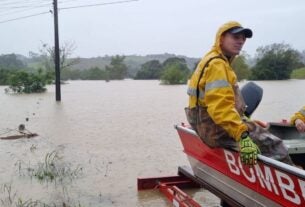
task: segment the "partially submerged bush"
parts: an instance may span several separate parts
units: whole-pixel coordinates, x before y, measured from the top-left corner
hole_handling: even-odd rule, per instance
[[[38,72],[34,73],[30,73],[23,71],[15,71],[17,72],[11,74],[8,81],[9,87],[9,89],[5,91],[11,91],[15,93],[38,93],[43,92],[47,89],[45,88],[46,84],[50,83],[51,79],[50,75],[46,72],[45,74],[42,70],[38,70]]]

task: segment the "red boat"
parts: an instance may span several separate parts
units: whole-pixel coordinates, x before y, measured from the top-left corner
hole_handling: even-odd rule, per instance
[[[191,176],[196,178],[197,182],[202,184],[221,198],[227,206],[254,206],[275,207],[279,206],[294,207],[305,206],[305,171],[299,168],[259,155],[258,160],[258,164],[251,168],[242,164],[241,163],[238,152],[233,151],[221,148],[213,149],[204,144],[194,131],[186,125],[183,124],[176,127],[184,148],[184,151],[188,157],[192,169]],[[285,137],[284,142],[287,146],[294,163],[305,168],[305,134],[300,134],[292,127],[286,124],[269,123],[269,130],[280,137]]]
[[[305,166],[305,133],[299,133],[295,127],[291,126],[285,122],[281,123],[270,123],[262,126],[267,127],[270,132],[283,139],[284,144],[287,146],[290,156],[297,167],[286,164],[262,155],[258,155],[258,164],[252,167],[247,166],[242,164],[238,152],[229,149],[217,148],[212,149],[204,143],[190,126],[185,124],[177,125],[176,128],[180,137],[184,150],[189,160],[191,167],[183,166],[178,169],[178,176],[151,178],[138,178],[138,189],[140,190],[160,188],[158,189],[167,196],[174,206],[193,207],[201,206],[198,203],[181,191],[179,187],[194,187],[194,184],[204,187],[216,195],[221,199],[223,207],[301,207],[305,207]],[[262,89],[253,82],[249,82],[241,90],[243,96],[248,107],[245,113],[249,118],[262,99]]]

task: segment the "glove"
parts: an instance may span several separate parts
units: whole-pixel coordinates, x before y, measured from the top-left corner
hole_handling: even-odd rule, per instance
[[[251,165],[251,166],[256,164],[257,162],[257,155],[260,154],[260,151],[256,144],[255,144],[249,136],[245,137],[247,138],[241,138],[240,143],[239,141],[240,151],[240,155],[242,163],[246,165]]]

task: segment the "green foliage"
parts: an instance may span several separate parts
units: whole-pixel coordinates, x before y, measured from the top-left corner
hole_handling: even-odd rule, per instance
[[[302,68],[293,70],[291,74],[291,78],[294,79],[305,79],[305,69],[304,67]]]
[[[198,61],[194,63],[194,65],[192,69],[192,74],[196,69],[201,60],[200,58]]]
[[[246,62],[246,58],[245,55],[241,55],[237,57],[233,60],[232,66],[237,76],[238,80],[248,79],[251,73],[249,67]]]
[[[161,83],[166,84],[185,84],[187,81],[190,74],[190,71],[187,66],[186,63],[185,59],[181,58],[175,58],[177,57],[173,58],[170,58],[164,61],[163,66],[163,71],[161,75]]]
[[[145,63],[153,60],[157,60],[161,63],[162,63],[167,59],[173,57],[177,57],[184,58],[186,61],[189,68],[193,68],[195,63],[200,59],[198,58],[194,58],[183,56],[178,56],[174,54],[170,54],[165,53],[165,54],[148,55],[144,56],[136,55],[126,55],[124,61],[128,69],[127,73],[128,77],[135,77],[137,72],[137,71],[141,69],[141,65]],[[86,70],[93,67],[98,67],[102,69],[103,69],[108,65],[110,64],[112,56],[106,55],[102,57],[83,58],[79,58],[79,63],[76,64],[71,66],[70,69],[76,70]]]
[[[104,70],[101,69],[97,67],[93,67],[93,68],[88,69],[90,70],[83,71],[81,76],[82,80],[107,80],[108,78],[108,73]]]
[[[117,55],[113,57],[112,57],[110,65],[107,65],[106,67],[106,71],[108,74],[108,78],[112,80],[121,80],[125,78],[127,74],[127,67],[124,63],[125,56],[121,56]]]
[[[27,66],[22,62],[20,54],[19,56],[15,54],[6,54],[0,56],[0,85],[9,85],[9,78],[19,70],[24,70]]]
[[[158,60],[151,60],[153,61],[149,61],[141,65],[141,69],[136,73],[135,79],[139,80],[140,79],[144,80],[147,79],[159,79],[161,74],[162,68],[162,66]]]
[[[56,79],[55,78],[55,48],[45,43],[43,43],[39,53],[30,52],[29,54],[31,58],[30,65],[35,68],[43,68],[46,72],[47,70],[48,77],[52,80]],[[61,79],[64,80],[76,78],[79,75],[69,70],[72,66],[80,62],[78,58],[70,58],[70,57],[75,49],[76,48],[74,43],[66,42],[60,47],[59,51],[60,61],[59,66],[60,64]],[[74,78],[70,78],[70,74],[72,77]]]
[[[9,84],[8,81],[10,75],[14,72],[15,72],[15,71],[4,69],[0,69],[0,85],[7,85]]]
[[[37,169],[32,169],[33,174],[38,180],[43,181],[52,181],[56,179],[62,182],[64,178],[68,177],[71,181],[76,177],[78,176],[82,169],[82,168],[77,167],[76,169],[72,169],[69,167],[64,165],[60,165],[59,162],[61,158],[58,155],[57,151],[52,151],[54,152],[48,153],[46,154],[45,158],[44,163],[39,163]]]
[[[173,66],[169,66],[162,74],[161,78],[161,82],[164,84],[185,84],[187,80],[185,73],[186,75],[186,73],[178,69],[177,67]]]
[[[75,44],[71,43],[65,43],[60,49],[61,80],[87,80],[91,77],[96,80],[123,79],[127,77],[135,77],[138,71],[142,69],[142,65],[151,61],[154,63],[155,61],[164,62],[167,58],[177,57],[184,58],[189,68],[193,67],[194,63],[198,61],[198,58],[191,58],[183,56],[178,56],[174,54],[149,55],[143,56],[131,55],[124,57],[123,63],[127,69],[126,74],[122,75],[119,75],[120,71],[112,71],[112,65],[111,63],[112,59],[117,57],[110,56],[87,58],[72,58],[70,57],[75,48]],[[29,58],[19,55],[15,55],[13,54],[0,56],[2,59],[2,66],[0,60],[0,69],[7,70],[25,70],[29,72],[34,72],[39,68],[46,70],[52,76],[53,80],[55,76],[54,57],[54,48],[47,44],[43,44],[38,52],[29,52]],[[159,70],[149,71],[144,70],[139,73],[136,79],[159,79],[160,77]],[[110,71],[105,72],[105,77],[100,73],[97,79],[90,70],[97,67],[102,71],[106,71],[106,65]],[[2,74],[0,71],[0,85],[7,85],[7,76],[4,75],[2,70]],[[155,67],[159,69],[159,66]]]
[[[26,67],[26,65],[20,60],[18,58],[16,54],[7,54],[5,55],[1,55],[0,58],[0,69],[4,69],[8,70],[15,69],[21,69]]]
[[[256,64],[252,70],[251,79],[266,80],[282,80],[289,79],[291,73],[293,69],[298,68],[303,66],[303,63],[301,61],[301,56],[299,52],[291,48],[290,45],[284,44],[273,44],[267,46],[258,48],[257,51],[258,55],[257,56],[257,60]]]
[[[68,68],[66,68],[62,70],[61,73],[61,80],[77,80],[81,79],[81,77],[82,71],[78,70],[74,69],[76,70],[72,70]]]
[[[61,77],[62,80],[101,80],[108,80],[108,73],[104,70],[101,69],[97,67],[94,67],[87,70],[80,70],[74,69],[74,70],[66,68],[67,69],[62,70]]]
[[[43,92],[47,89],[45,87],[52,79],[52,78],[50,74],[46,72],[44,72],[40,69],[35,73],[30,73],[20,70],[10,74],[7,81],[8,81],[9,88],[12,92],[19,93],[32,93]]]
[[[26,169],[23,169],[22,164],[22,162],[18,162],[19,174],[23,176],[24,170],[26,171],[26,174],[37,179],[38,181],[43,182],[58,182],[62,183],[66,182],[71,183],[74,179],[79,177],[82,173],[82,167],[78,166],[74,169],[68,164],[64,163],[63,162],[61,157],[59,156],[57,151],[53,151],[51,152],[46,154],[43,162],[39,162],[37,166],[33,167],[29,166]]]

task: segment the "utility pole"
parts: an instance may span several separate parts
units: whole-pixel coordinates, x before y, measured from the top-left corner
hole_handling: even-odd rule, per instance
[[[59,43],[58,26],[58,15],[57,0],[53,0],[54,12],[54,24],[55,42],[55,55],[54,59],[55,65],[55,76],[56,94],[56,101],[61,101],[61,97],[60,78],[60,58]]]

